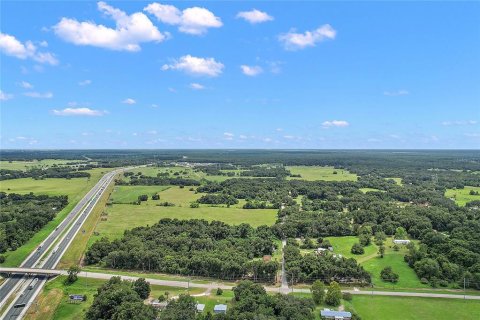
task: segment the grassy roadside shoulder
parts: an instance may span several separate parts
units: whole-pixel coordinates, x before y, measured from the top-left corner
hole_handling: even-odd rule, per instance
[[[5,267],[15,267],[20,265],[25,259],[41,242],[45,240],[48,236],[67,216],[75,206],[95,184],[99,181],[102,176],[113,169],[111,168],[103,168],[99,169],[96,169],[89,171],[93,175],[85,184],[73,197],[69,196],[69,204],[55,216],[55,218],[48,223],[23,245],[14,251],[8,251],[2,255],[4,255],[6,259],[1,265]],[[3,182],[2,190],[8,187],[9,180]],[[35,191],[35,194],[50,194],[47,192]],[[22,192],[18,190],[12,189],[12,192],[23,193],[29,193],[27,192]],[[74,180],[68,180],[69,184]],[[57,194],[62,194],[61,192],[57,192]],[[16,179],[10,180],[15,182]]]
[[[27,312],[25,319],[30,320],[48,320],[83,319],[87,310],[92,304],[97,290],[106,280],[86,278],[79,278],[75,283],[68,285],[64,285],[65,276],[60,276],[48,282],[45,286],[40,294]],[[193,288],[187,289],[185,288],[151,285],[151,289],[150,298],[154,299],[168,291],[171,297],[187,293],[192,295],[204,293],[205,289],[199,288]],[[68,294],[79,294],[87,296],[87,301],[79,303],[70,303]]]
[[[99,201],[95,206],[93,210],[81,228],[86,232],[78,232],[74,238],[71,244],[66,251],[62,257],[56,269],[67,269],[73,265],[80,264],[83,255],[87,248],[87,244],[93,233],[97,224],[101,217],[102,212],[104,211],[109,198],[112,192],[113,192],[114,184],[113,181],[107,188]]]

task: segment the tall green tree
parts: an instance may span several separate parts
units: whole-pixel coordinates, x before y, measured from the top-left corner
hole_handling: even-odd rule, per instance
[[[322,304],[325,298],[325,287],[324,283],[320,280],[316,280],[311,286],[312,298],[316,305]]]
[[[143,278],[138,278],[133,284],[133,289],[138,293],[139,297],[143,299],[147,299],[149,296],[151,290],[150,288],[150,284]]]
[[[338,283],[334,281],[332,281],[329,286],[328,289],[325,299],[325,302],[329,305],[333,306],[337,306],[340,305],[342,294],[340,287]]]

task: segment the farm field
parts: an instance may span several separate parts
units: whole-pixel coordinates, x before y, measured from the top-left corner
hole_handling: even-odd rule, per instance
[[[285,168],[293,174],[300,174],[301,178],[288,177],[287,179],[301,179],[315,181],[313,180],[336,181],[357,181],[357,175],[351,173],[346,170],[342,169],[335,169],[334,167],[324,166],[326,167],[318,166],[289,166]],[[335,175],[334,172],[338,172]]]
[[[447,189],[445,195],[446,198],[453,198],[458,205],[461,206],[465,206],[467,202],[473,201],[476,200],[480,200],[480,195],[470,195],[470,191],[472,190],[476,192],[480,193],[480,187],[465,186],[463,189]]]
[[[144,226],[156,223],[163,218],[192,219],[204,219],[209,221],[216,220],[231,224],[249,223],[253,226],[266,225],[272,225],[276,220],[276,216],[277,210],[271,209],[257,209],[247,210],[241,208],[242,202],[229,208],[225,206],[218,206],[214,207],[202,205],[198,208],[190,208],[190,203],[199,198],[202,194],[196,194],[186,188],[172,187],[159,192],[160,200],[149,200],[138,205],[124,204],[114,204],[107,207],[106,212],[108,213],[107,220],[99,222],[95,230],[99,235],[93,236],[89,242],[90,244],[97,239],[106,236],[112,239],[121,237],[124,231],[138,226]],[[117,193],[121,195],[126,193],[128,189],[124,189],[124,186],[116,186],[117,191],[112,194],[112,198],[115,199]],[[167,207],[156,205],[165,201],[170,202],[175,204],[175,206]]]
[[[149,167],[137,168],[129,171],[136,173],[141,172],[143,175],[148,176],[156,177],[160,173],[169,173],[171,177],[177,177],[188,178],[198,180],[204,179],[219,182],[232,178],[227,176],[219,175],[208,175],[200,171],[196,171],[188,167],[174,166],[168,167]],[[226,172],[231,170],[223,170]],[[233,171],[239,172],[239,170],[235,170]],[[176,172],[179,175],[175,175]]]
[[[13,252],[7,252],[4,254],[6,261],[1,265],[10,267],[19,265],[37,245],[43,241],[65,217],[76,204],[93,186],[104,174],[110,170],[105,168],[97,168],[87,171],[91,174],[91,178],[76,178],[68,180],[66,179],[54,178],[42,180],[35,180],[31,178],[26,178],[0,181],[0,191],[11,193],[18,193],[23,194],[33,192],[36,194],[57,195],[68,195],[69,203],[64,209],[57,214],[57,216],[38,232],[26,243]]]
[[[168,186],[115,186],[113,195],[109,200],[114,203],[118,203],[129,204],[138,200],[138,196],[143,195],[148,195],[150,199],[153,194],[158,193],[167,189],[171,187]]]
[[[62,276],[51,281],[46,284],[42,292],[37,299],[38,303],[38,312],[35,313],[36,308],[34,304],[29,310],[25,319],[30,320],[45,320],[56,319],[60,320],[79,319],[83,319],[86,312],[91,305],[98,288],[105,282],[105,280],[97,279],[79,278],[73,285],[65,285],[63,282],[66,277]],[[189,290],[183,288],[171,287],[151,285],[151,299],[155,298],[169,291],[169,296],[173,297],[183,293],[188,293],[192,295],[201,293],[205,289],[193,288]],[[87,295],[87,301],[79,303],[69,303],[68,294],[76,294]]]
[[[53,165],[64,165],[67,163],[82,161],[84,160],[74,160],[52,159],[43,159],[45,160],[25,161],[0,161],[0,169],[13,170],[20,170],[25,171],[29,169],[36,168],[44,168],[49,167]]]
[[[409,297],[392,297],[370,296],[354,296],[351,302],[345,303],[346,309],[350,306],[362,319],[375,320],[385,319],[394,320],[415,320],[419,319],[426,320],[474,319],[480,312],[480,302],[471,300],[453,299],[442,299]]]

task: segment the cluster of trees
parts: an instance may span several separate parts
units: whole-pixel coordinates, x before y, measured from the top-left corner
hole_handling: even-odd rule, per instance
[[[265,261],[252,259],[272,254],[275,247],[274,236],[270,228],[266,226],[254,228],[247,224],[241,224],[237,226],[230,226],[220,221],[190,220],[164,219],[150,227],[139,227],[125,232],[123,238],[111,241],[105,238],[94,243],[86,252],[85,259],[86,264],[101,264],[111,268],[122,269],[133,269],[190,275],[217,277],[228,279],[250,278],[260,281],[274,281],[279,265],[276,261]]]
[[[129,181],[118,179],[114,182],[118,185],[164,185],[187,186],[198,186],[202,183],[194,179],[179,177],[169,178],[171,177],[159,177],[145,176],[143,175],[139,176],[131,175]]]
[[[291,175],[291,172],[287,170],[282,166],[274,167],[258,166],[256,166],[249,169],[250,170],[241,171],[240,175],[242,176],[255,177],[271,177],[284,178]]]
[[[178,299],[169,301],[168,306],[157,316],[161,320],[240,320],[263,319],[314,320],[315,318],[314,312],[315,305],[311,298],[300,298],[290,295],[284,295],[278,294],[274,295],[268,294],[262,285],[247,280],[239,282],[237,286],[233,289],[234,295],[226,314],[216,314],[212,315],[211,313],[201,314],[196,313],[196,303],[194,298],[188,295],[180,295]]]
[[[28,171],[16,170],[0,169],[0,180],[6,180],[22,178],[28,178],[30,177],[36,180],[41,180],[47,178],[64,178],[68,179],[85,177],[90,178],[90,173],[84,171],[76,168],[65,166],[67,167],[60,167],[56,166],[54,167],[50,167],[45,169],[41,168],[35,168],[27,170]]]
[[[329,254],[325,255],[309,254],[302,255],[298,246],[293,244],[290,240],[284,248],[285,267],[288,279],[291,283],[304,282],[312,282],[319,279],[327,283],[334,281],[342,283],[354,283],[367,284],[371,282],[371,276],[363,267],[357,264],[356,260],[352,258],[348,259],[335,255]]]
[[[233,205],[238,203],[238,200],[234,197],[230,195],[226,194],[209,194],[201,196],[197,201],[198,203],[205,204],[220,204]]]
[[[150,295],[150,285],[142,277],[135,281],[121,280],[119,276],[114,276],[100,287],[94,297],[93,303],[87,311],[85,317],[87,320],[110,319],[127,319],[150,320],[156,318],[157,312],[152,306],[144,304],[144,300]]]
[[[56,214],[68,204],[68,196],[57,196],[35,195],[33,193],[22,195],[13,193],[7,194],[0,191],[0,253],[4,253],[8,250],[15,250],[26,242],[39,230],[55,217]]]

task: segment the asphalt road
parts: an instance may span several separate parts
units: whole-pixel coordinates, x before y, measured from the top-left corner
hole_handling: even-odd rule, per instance
[[[43,262],[42,268],[49,269],[55,268],[61,256],[66,250],[86,219],[105,190],[116,174],[124,169],[119,169],[108,173],[102,177],[99,181],[75,207],[56,229],[50,234],[40,247],[35,250],[21,265],[21,267],[40,267],[39,263],[42,255],[48,251],[50,246],[61,237],[61,239],[50,252]],[[26,276],[13,275],[4,282],[0,288],[0,305],[4,304],[10,295],[14,293],[16,287],[22,285],[21,294],[17,296],[15,302],[9,306],[8,310],[0,317],[0,319],[14,319],[21,318],[22,314],[28,309],[28,305],[37,294],[46,281],[48,277],[40,275]],[[28,284],[36,278],[39,279],[33,288],[29,288]],[[21,307],[23,303],[26,307]],[[69,224],[74,221],[72,225]],[[14,306],[21,306],[16,308]],[[64,235],[64,231],[67,231]]]

